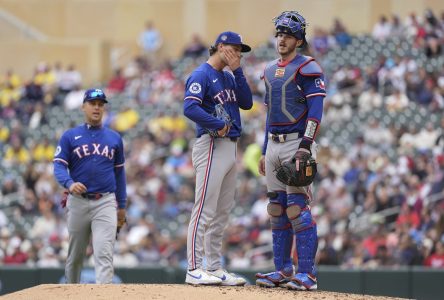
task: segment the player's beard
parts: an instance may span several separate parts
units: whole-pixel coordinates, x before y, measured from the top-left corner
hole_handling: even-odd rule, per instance
[[[290,56],[291,56],[291,54],[295,52],[296,48],[296,44],[291,43],[280,43],[278,42],[276,46],[277,50],[277,51],[282,58],[286,58]]]

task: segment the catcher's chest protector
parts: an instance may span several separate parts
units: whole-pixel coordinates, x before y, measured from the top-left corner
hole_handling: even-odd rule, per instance
[[[295,80],[295,76],[300,67],[313,59],[305,56],[298,55],[294,60],[289,63],[284,67],[280,67],[278,64],[278,59],[269,64],[265,70],[264,77],[266,88],[266,101],[269,107],[269,117],[270,125],[280,125],[294,123],[301,117],[306,110],[306,102],[301,88]]]

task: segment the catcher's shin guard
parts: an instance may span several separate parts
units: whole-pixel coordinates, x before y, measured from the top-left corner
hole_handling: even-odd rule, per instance
[[[272,232],[273,244],[274,262],[276,270],[280,271],[288,267],[292,266],[291,251],[293,240],[293,232],[290,221],[285,213],[287,198],[286,192],[272,192],[267,194],[270,198],[270,202],[267,209],[271,217],[270,219]]]
[[[315,225],[307,229],[296,233],[296,245],[298,261],[298,268],[297,273],[304,273],[311,274],[316,276],[316,269],[314,263],[318,245],[317,229],[316,225]]]
[[[316,271],[314,265],[314,261],[317,249],[318,243],[317,231],[316,224],[313,220],[309,206],[307,206],[306,196],[303,194],[289,194],[288,199],[289,206],[287,209],[287,214],[291,222],[296,238],[296,245],[298,261],[298,269],[297,273],[306,273],[315,275]]]

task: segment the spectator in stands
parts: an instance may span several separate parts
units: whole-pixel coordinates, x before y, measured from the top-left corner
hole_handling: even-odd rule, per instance
[[[373,147],[381,149],[385,149],[392,146],[393,140],[393,134],[385,127],[381,126],[379,121],[374,118],[369,118],[368,124],[364,130],[364,139],[366,143]]]
[[[25,264],[28,258],[28,255],[22,251],[21,250],[20,248],[21,244],[21,238],[17,236],[13,236],[11,239],[6,251],[6,254],[3,261],[5,265]]]
[[[438,36],[434,34],[431,34],[426,37],[425,53],[428,58],[431,58],[441,56],[443,53],[443,48],[442,44],[438,38]]]
[[[191,39],[185,47],[182,56],[185,57],[197,58],[200,57],[205,54],[207,50],[207,46],[203,43],[200,36],[196,33],[192,35]]]
[[[4,86],[8,86],[8,85],[14,89],[19,89],[21,86],[21,80],[20,76],[13,71],[13,69],[8,69],[5,73],[4,77],[0,80],[0,89],[4,87]]]
[[[424,27],[419,21],[415,13],[414,12],[409,15],[409,16],[406,21],[406,34],[408,38],[414,41],[414,46],[418,47],[422,45],[424,41],[424,39],[426,35],[426,31]]]
[[[368,90],[362,92],[358,99],[358,110],[361,112],[370,112],[381,107],[382,107],[383,102],[382,97],[376,90],[374,86],[370,86]]]
[[[80,88],[80,86],[74,86],[72,90],[66,93],[64,99],[64,106],[65,110],[69,111],[70,110],[79,109],[82,105],[83,101],[83,97],[85,90]]]
[[[444,268],[444,242],[442,241],[438,241],[435,245],[435,249],[430,256],[426,257],[424,263],[424,265],[429,267],[436,268]]]
[[[59,76],[58,85],[59,92],[63,94],[61,95],[65,95],[68,93],[81,87],[82,81],[82,77],[81,73],[77,70],[75,65],[73,64],[72,64],[68,66],[66,70],[62,72]]]
[[[4,107],[8,107],[13,102],[17,102],[20,100],[21,94],[20,90],[16,88],[14,88],[12,84],[10,82],[6,82],[4,86],[0,88],[0,109]]]
[[[418,92],[416,99],[415,99],[417,103],[424,106],[428,106],[432,104],[434,100],[434,93],[435,83],[432,77],[428,76],[429,77],[426,77],[424,81],[424,85],[420,86]]]
[[[391,33],[391,26],[386,17],[387,16],[382,15],[381,17],[380,15],[379,21],[374,25],[372,33],[373,38],[379,41],[383,41],[387,39],[390,35]]]
[[[126,78],[123,75],[122,70],[121,68],[117,68],[114,72],[113,76],[112,77],[108,83],[106,88],[107,92],[106,94],[112,96],[116,94],[121,94],[125,89],[127,82]]]
[[[338,45],[343,48],[347,46],[347,45],[351,43],[351,37],[347,31],[347,30],[340,19],[336,18],[335,18],[332,30],[332,34],[334,37]]]
[[[394,266],[396,263],[394,259],[393,258],[392,253],[390,253],[386,245],[378,245],[377,248],[375,256],[367,262],[366,262],[365,266],[369,268],[377,268],[383,266]]]
[[[3,163],[4,165],[9,167],[27,164],[30,160],[30,155],[28,150],[24,147],[20,138],[18,137],[12,137],[11,140],[11,144],[7,149],[5,155],[3,159]]]
[[[45,137],[43,140],[38,142],[35,146],[32,151],[32,159],[37,162],[51,162],[54,157],[55,149],[54,145],[51,143],[49,139]]]
[[[321,57],[325,55],[328,51],[331,46],[331,40],[326,31],[319,27],[315,27],[313,37],[310,43],[310,46],[313,50],[315,55]]]
[[[159,58],[159,51],[162,46],[163,42],[162,37],[159,31],[155,27],[153,21],[146,21],[145,25],[145,29],[143,31],[139,36],[138,43],[142,50],[145,57],[150,65],[151,66],[157,66]]]
[[[398,263],[402,265],[412,266],[413,265],[423,265],[423,257],[417,246],[414,243],[411,236],[407,232],[401,235],[398,253],[395,253],[395,259],[398,259]]]
[[[399,17],[397,14],[393,14],[392,16],[390,30],[390,37],[404,38],[403,37],[405,36],[405,29],[401,22]]]
[[[389,95],[391,96],[386,97],[385,103],[387,111],[392,112],[400,112],[404,110],[409,104],[409,100],[406,94],[401,92],[401,90],[397,89],[395,89],[393,94]]]

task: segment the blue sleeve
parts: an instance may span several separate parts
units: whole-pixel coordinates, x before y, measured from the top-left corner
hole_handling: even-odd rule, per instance
[[[185,100],[195,100],[201,103],[205,97],[206,92],[207,88],[207,77],[205,73],[201,71],[194,71],[189,77],[186,82],[185,87],[184,101]]]
[[[70,185],[74,183],[74,182],[69,174],[68,168],[69,162],[69,154],[71,151],[69,132],[65,132],[62,136],[57,147],[55,152],[53,161],[54,171],[54,176],[58,183],[65,188],[69,189]]]
[[[307,73],[300,72],[297,76],[297,79],[302,88],[305,97],[307,101],[307,108],[308,108],[306,125],[301,144],[302,147],[308,148],[313,142],[316,136],[319,131],[323,113],[323,101],[326,94],[326,89],[324,81],[324,76],[317,62],[311,61],[305,70]]]
[[[239,107],[244,110],[248,110],[252,108],[253,104],[252,95],[251,90],[243,73],[243,71],[241,67],[240,67],[233,71],[233,72],[235,79],[236,87],[235,91],[238,102]]]
[[[126,177],[124,163],[125,162],[124,155],[124,149],[122,140],[120,137],[119,144],[119,151],[117,152],[116,159],[115,171],[116,187],[116,197],[118,204],[118,208],[125,208],[126,206],[127,195],[126,188]]]
[[[74,182],[70,176],[68,170],[67,165],[59,161],[54,161],[54,175],[58,183],[65,188],[68,189]]]
[[[314,74],[310,76],[305,76],[298,74],[302,89],[307,100],[307,106],[308,110],[307,115],[307,120],[305,126],[304,136],[302,138],[301,146],[308,148],[313,142],[316,136],[319,131],[322,118],[322,114],[324,103],[324,97],[326,96],[324,79],[324,75],[322,73],[318,74]]]
[[[184,115],[202,127],[212,130],[219,130],[226,126],[224,122],[214,117],[205,111],[200,105],[198,101],[188,99],[184,101]]]
[[[219,120],[208,113],[201,107],[202,102],[205,96],[207,88],[207,76],[204,72],[198,71],[194,71],[187,80],[186,83],[184,101],[184,115],[194,122],[198,124],[202,127],[212,130],[218,130],[222,129],[225,125],[224,121]]]

